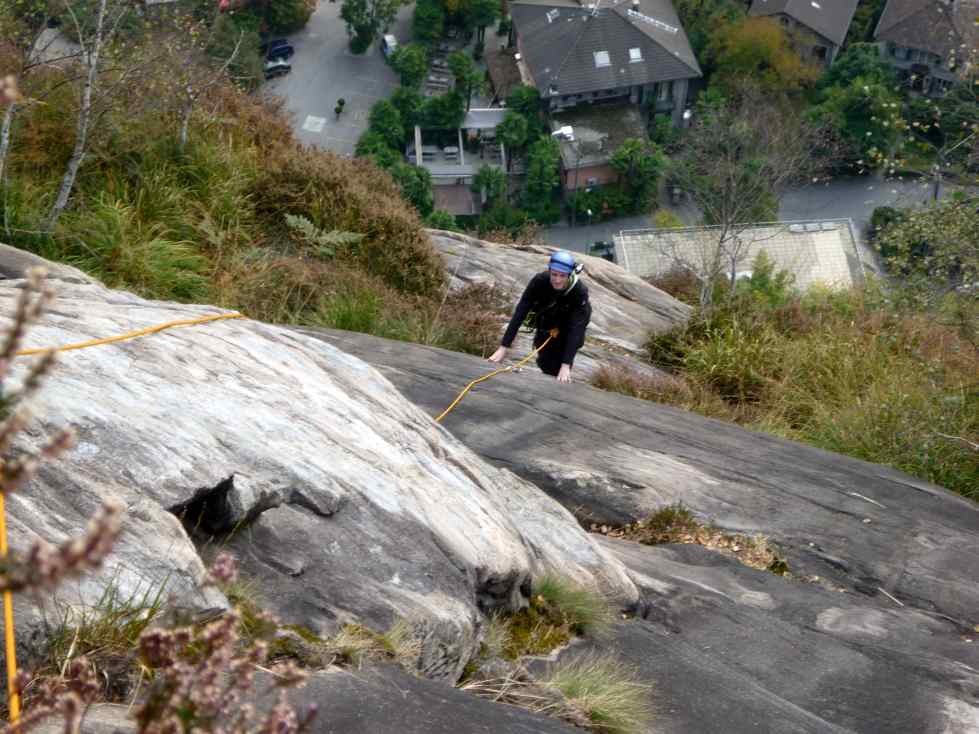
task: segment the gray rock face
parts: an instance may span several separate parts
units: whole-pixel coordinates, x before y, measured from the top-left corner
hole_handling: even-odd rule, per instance
[[[212,588],[200,586],[205,571],[193,542],[174,515],[179,514],[198,542],[232,550],[261,589],[261,603],[288,621],[326,634],[345,621],[359,621],[380,630],[402,617],[414,623],[425,643],[420,667],[431,677],[456,678],[479,640],[482,612],[523,605],[532,576],[550,569],[602,590],[627,605],[638,597],[622,566],[594,544],[564,508],[513,474],[485,463],[406,400],[375,369],[323,342],[292,331],[242,319],[182,328],[130,341],[64,353],[35,405],[36,418],[20,445],[35,448],[57,425],[72,424],[78,431],[78,446],[59,461],[47,465],[37,481],[10,501],[12,543],[22,549],[34,534],[56,541],[78,531],[103,497],[114,496],[130,507],[124,533],[105,571],[69,589],[62,601],[90,605],[111,581],[125,598],[164,584],[176,603],[195,613],[222,607],[226,600]],[[218,311],[212,308],[158,303],[73,279],[55,281],[59,300],[29,336],[29,345],[62,345]],[[19,283],[0,280],[0,313],[10,313]]]
[[[979,730],[979,643],[954,623],[908,606],[900,607],[884,599],[827,590],[818,585],[787,581],[769,573],[752,569],[698,546],[643,546],[609,539],[603,544],[627,564],[645,594],[638,618],[618,626],[612,641],[602,644],[602,652],[612,651],[653,687],[652,702],[657,712],[654,731],[664,734],[695,732],[935,732],[965,734]],[[587,647],[570,650],[566,656],[578,655]]]
[[[753,585],[742,582],[747,571],[715,555],[710,571],[675,570],[670,557],[637,547],[636,559],[616,548],[644,592],[643,612],[660,625],[659,631],[629,629],[618,648],[639,661],[662,641],[662,631],[685,634],[672,657],[654,657],[662,666],[654,677],[668,677],[677,661],[686,660],[687,675],[671,688],[669,707],[685,711],[673,731],[754,731],[761,721],[769,731],[975,731],[979,715],[979,636],[974,627],[979,621],[979,507],[958,496],[896,471],[650,403],[601,392],[580,384],[562,385],[534,371],[503,375],[477,386],[444,421],[445,426],[481,455],[530,479],[583,518],[616,524],[636,520],[667,504],[682,502],[701,518],[731,531],[765,534],[786,556],[793,575],[819,579],[815,584],[752,573]],[[378,366],[412,401],[431,413],[438,413],[466,383],[488,370],[475,358],[339,332],[323,333],[322,337]],[[908,714],[907,726],[872,726],[875,716],[897,723],[897,713]],[[812,671],[808,666],[824,640],[828,651]],[[792,609],[794,629],[775,623]],[[806,629],[805,645],[794,646],[793,633]],[[688,565],[707,566],[712,562],[700,557]],[[858,641],[874,649],[853,653]],[[881,702],[860,713],[875,695]],[[752,665],[751,676],[738,671]],[[898,653],[905,641],[910,652]]]
[[[333,668],[313,674],[303,688],[289,690],[290,702],[298,712],[305,712],[310,704],[316,704],[319,710],[309,730],[315,734],[573,734],[581,730],[558,721],[511,706],[497,704],[468,694],[443,683],[415,677],[392,665],[350,670]],[[135,722],[129,717],[129,706],[102,704],[89,709],[81,729],[82,734],[129,734],[136,731]],[[53,718],[34,730],[42,734],[61,734],[65,727]],[[272,689],[270,675],[259,673],[254,691],[261,693]],[[258,695],[256,701],[256,711],[265,712],[274,704],[274,696]]]
[[[570,734],[581,730],[561,722],[514,707],[495,703],[458,690],[439,682],[414,678],[393,666],[347,671],[334,668],[312,676],[305,687],[289,694],[293,705],[300,710],[313,701],[319,705],[319,712],[311,729],[318,734]]]
[[[600,365],[626,363],[638,372],[653,370],[626,357],[641,353],[650,333],[666,331],[686,321],[691,312],[690,307],[604,259],[583,255],[575,255],[585,266],[584,282],[588,285],[593,312],[586,343],[575,362],[575,374],[586,378]],[[512,294],[514,304],[533,275],[546,269],[548,258],[555,248],[497,244],[454,233],[430,230],[430,239],[446,261],[447,271],[452,275],[451,286],[456,288],[473,283],[493,284]],[[513,344],[515,351],[522,354],[532,350],[531,338],[521,333]],[[500,331],[501,335],[507,321],[503,320]]]

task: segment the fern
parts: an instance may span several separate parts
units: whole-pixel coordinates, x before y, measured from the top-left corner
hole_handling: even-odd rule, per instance
[[[318,227],[306,217],[298,215],[285,214],[286,224],[306,242],[316,248],[316,254],[324,258],[332,258],[336,253],[337,248],[342,247],[353,248],[362,241],[364,235],[335,229],[331,230],[325,230]]]

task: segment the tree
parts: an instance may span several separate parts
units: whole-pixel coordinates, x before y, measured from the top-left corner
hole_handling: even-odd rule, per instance
[[[666,159],[656,145],[633,138],[625,140],[613,154],[609,161],[610,165],[619,175],[620,185],[624,186],[630,197],[632,211],[639,213],[645,213],[655,195],[660,174],[665,168]]]
[[[709,50],[716,67],[714,78],[725,90],[743,79],[754,80],[768,91],[781,93],[797,91],[812,84],[819,77],[819,69],[813,65],[803,62],[799,54],[793,47],[788,36],[776,20],[769,17],[747,17],[736,23],[723,26],[711,37]]]
[[[697,58],[706,60],[706,51],[711,38],[721,27],[739,22],[745,15],[745,4],[731,0],[675,0],[674,5],[692,48]],[[705,68],[705,73],[710,70]]]
[[[876,238],[876,245],[892,272],[903,279],[904,283],[924,293],[941,295],[959,288],[975,289],[979,283],[979,198],[960,196],[920,208],[902,211],[883,226]]]
[[[351,38],[351,49],[355,52],[363,52],[382,28],[387,28],[394,19],[400,4],[399,0],[343,0],[340,16],[345,22],[348,34]]]
[[[422,42],[433,44],[441,37],[444,29],[445,13],[441,5],[435,0],[417,0],[415,7],[412,24],[414,38]]]
[[[84,72],[84,77],[80,93],[74,145],[54,201],[43,226],[46,231],[51,231],[66,208],[80,168],[88,148],[90,127],[97,98],[104,53],[113,40],[123,20],[133,9],[128,3],[110,4],[110,0],[98,0],[94,12],[94,27],[90,32],[86,24],[81,22],[78,15],[70,4],[66,6],[76,36],[82,49],[81,60]]]
[[[484,41],[486,26],[492,25],[501,14],[501,4],[500,0],[470,0],[466,13],[467,25],[476,28],[476,39],[478,43]]]
[[[422,109],[422,122],[426,127],[434,129],[457,129],[465,116],[464,101],[462,97],[457,91],[453,90],[443,95],[431,98],[426,101]]]
[[[264,19],[271,33],[280,34],[293,33],[306,25],[315,7],[315,3],[311,3],[307,0],[268,0],[265,5],[264,14]]]
[[[506,100],[506,106],[508,110],[513,110],[523,115],[527,123],[527,141],[534,141],[543,131],[543,125],[541,119],[541,105],[539,93],[536,88],[525,85],[520,85],[512,90]]]
[[[739,266],[753,242],[744,235],[753,222],[772,220],[776,214],[779,198],[786,188],[819,175],[833,163],[833,139],[825,128],[802,118],[785,105],[778,105],[764,92],[756,87],[743,87],[728,100],[697,118],[687,137],[687,143],[675,153],[669,169],[671,181],[683,189],[702,214],[706,225],[714,225],[711,236],[697,252],[690,253],[667,236],[662,254],[672,260],[675,267],[692,273],[700,284],[700,300],[704,307],[710,307],[717,278],[726,275],[733,283]]]
[[[866,43],[855,43],[847,48],[834,62],[818,81],[816,90],[823,91],[831,87],[845,87],[853,84],[857,78],[863,79],[865,83],[878,83],[892,87],[896,85],[897,81],[893,68],[884,61],[876,44]]]
[[[527,118],[519,112],[513,109],[507,109],[503,120],[496,128],[497,139],[505,146],[507,171],[509,172],[512,163],[513,157],[523,150],[528,141],[528,126]]]
[[[381,137],[389,147],[399,151],[403,146],[405,141],[405,129],[398,109],[389,100],[379,100],[370,110],[368,129]]]
[[[816,122],[832,127],[846,146],[845,159],[861,172],[875,166],[893,168],[903,125],[900,113],[900,100],[890,87],[878,82],[857,77],[848,86],[833,86],[823,91],[823,101],[812,109],[810,116]]]
[[[432,188],[431,175],[427,169],[400,162],[394,165],[390,170],[391,175],[399,186],[403,197],[412,204],[423,217],[431,213],[434,207],[434,198]]]
[[[541,224],[549,223],[557,220],[559,216],[559,208],[555,202],[555,190],[559,182],[558,163],[560,159],[560,150],[556,141],[548,137],[540,139],[531,146],[528,153],[526,183],[524,195],[524,207],[530,217]]]
[[[904,210],[878,233],[875,243],[895,281],[895,294],[902,300],[929,311],[934,318],[958,329],[960,335],[976,347],[979,339],[979,297],[979,198],[960,195],[917,209]]]
[[[408,44],[397,49],[391,59],[393,68],[399,73],[402,85],[406,88],[418,88],[428,72],[428,59],[426,49],[419,44]]]
[[[358,140],[355,150],[355,155],[360,158],[371,158],[379,168],[389,169],[402,159],[402,155],[396,150],[390,146],[384,136],[372,130],[367,130]]]
[[[499,202],[506,203],[507,185],[507,176],[500,168],[483,165],[473,178],[471,187],[472,191],[483,196],[485,203],[485,208],[490,208]]]
[[[449,55],[448,60],[449,67],[455,79],[455,89],[464,97],[466,112],[470,109],[472,92],[481,85],[483,77],[481,72],[476,68],[471,58],[462,51],[458,51]]]
[[[932,198],[936,201],[940,198],[944,177],[954,165],[960,167],[965,178],[971,178],[972,184],[979,183],[974,175],[979,165],[979,78],[961,80],[939,101],[915,96],[906,106],[904,118],[900,120],[904,134],[903,145],[899,153],[901,169],[913,171],[924,178],[932,180]]]
[[[219,83],[228,79],[229,71],[241,53],[246,39],[246,32],[241,29],[225,56],[217,56],[214,52],[216,35],[221,28],[218,23],[219,15],[217,10],[208,23],[196,20],[190,15],[170,17],[167,23],[160,24],[153,36],[153,43],[161,52],[161,65],[171,70],[167,77],[172,85],[179,111],[178,146],[182,152],[188,141],[190,122],[197,102]]]
[[[417,89],[404,87],[399,87],[391,96],[390,101],[397,109],[400,114],[406,137],[410,139],[413,135],[414,127],[421,122],[425,99]]]
[[[4,108],[3,120],[0,124],[0,185],[2,185],[7,156],[10,146],[14,119],[24,101],[39,102],[44,92],[29,88],[32,72],[44,63],[65,61],[79,56],[74,52],[63,58],[49,58],[49,51],[56,37],[52,34],[47,43],[40,43],[50,18],[48,5],[40,1],[34,4],[19,3],[6,0],[0,3],[0,35],[4,40],[3,86],[7,94],[0,98],[0,107]]]

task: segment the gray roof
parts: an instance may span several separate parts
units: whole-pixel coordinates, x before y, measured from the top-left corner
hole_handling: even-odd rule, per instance
[[[462,129],[493,129],[503,122],[507,110],[502,108],[472,108],[466,114],[463,121],[459,127]]]
[[[525,61],[542,96],[547,97],[551,86],[556,86],[558,95],[574,94],[626,86],[697,77],[701,75],[699,66],[670,0],[639,0],[639,12],[635,14],[631,0],[603,0],[595,11],[572,0],[511,0],[510,9]],[[595,53],[606,51],[610,60],[607,66],[596,66]],[[641,60],[632,61],[629,49],[640,49]]]
[[[963,57],[979,45],[979,28],[976,24],[979,17],[979,0],[956,0],[952,3],[939,0],[889,0],[875,30],[875,40],[889,41],[899,45],[928,51],[946,58],[959,49]]]
[[[763,249],[779,270],[787,270],[795,276],[794,285],[802,291],[816,285],[848,288],[863,282],[864,270],[850,220],[839,219],[776,222],[753,224],[740,231],[737,236],[742,248],[735,267],[738,272],[750,272],[756,257]],[[720,226],[701,226],[663,229],[625,230],[613,236],[617,262],[629,272],[642,277],[655,276],[686,267],[698,272],[707,272],[718,248]]]
[[[838,45],[842,45],[844,41],[859,0],[753,0],[749,13],[753,16],[762,16],[778,14],[785,14]]]

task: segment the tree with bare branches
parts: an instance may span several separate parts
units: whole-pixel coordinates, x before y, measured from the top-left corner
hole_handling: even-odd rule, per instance
[[[127,0],[90,0],[95,3],[93,9],[94,27],[89,28],[87,23],[80,20],[76,7],[67,2],[64,7],[71,24],[71,30],[76,36],[81,47],[80,59],[84,73],[83,83],[80,92],[74,145],[54,202],[42,228],[50,233],[67,206],[74,184],[88,148],[90,130],[105,52],[117,35],[122,22],[133,9],[133,5]]]
[[[819,178],[832,162],[835,147],[827,129],[804,119],[755,87],[743,86],[728,98],[698,106],[695,124],[686,133],[684,143],[671,159],[669,178],[672,185],[682,189],[702,215],[704,224],[715,226],[709,244],[697,252],[691,252],[667,235],[662,253],[678,268],[692,273],[700,284],[700,301],[705,308],[711,304],[714,285],[719,278],[735,279],[738,267],[753,243],[746,233],[754,223],[776,219],[780,194],[793,185]]]

